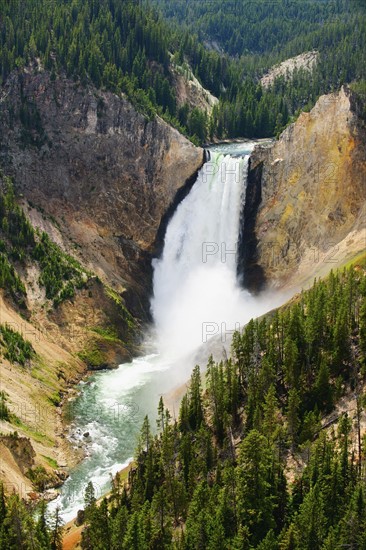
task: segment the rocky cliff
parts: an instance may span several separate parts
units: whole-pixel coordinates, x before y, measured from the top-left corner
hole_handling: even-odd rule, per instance
[[[32,487],[38,490],[64,479],[75,458],[65,438],[62,420],[62,405],[73,393],[71,389],[88,368],[111,367],[130,359],[136,348],[139,321],[148,320],[152,276],[151,257],[160,252],[167,221],[177,203],[191,187],[195,173],[203,162],[203,150],[196,147],[161,119],[146,120],[125,98],[74,82],[64,77],[53,78],[38,67],[32,67],[12,74],[0,91],[0,201],[3,207],[8,175],[12,176],[18,202],[34,227],[47,233],[57,246],[74,258],[60,252],[55,255],[69,266],[76,258],[83,271],[81,283],[69,297],[57,303],[47,294],[42,276],[42,267],[30,243],[19,246],[15,255],[8,221],[2,207],[0,225],[1,259],[5,263],[2,252],[7,253],[12,267],[24,286],[24,302],[21,309],[2,280],[0,295],[0,327],[6,325],[16,332],[19,342],[23,336],[33,347],[34,354],[25,367],[12,358],[2,355],[1,392],[9,413],[0,415],[0,432],[6,434],[0,442],[0,479],[6,483],[8,492],[15,490],[24,496],[32,498]],[[32,451],[32,463],[25,468],[9,442],[26,443]],[[36,241],[42,240],[41,233],[33,233]],[[9,219],[22,217],[9,212]]]
[[[302,285],[315,273],[320,275],[340,265],[366,248],[366,135],[365,112],[362,103],[350,90],[344,88],[338,93],[322,96],[310,113],[302,113],[297,121],[286,129],[277,141],[269,146],[257,146],[250,159],[243,236],[241,244],[241,269],[248,287],[256,291],[266,284],[277,287]]]
[[[148,299],[151,288],[150,257],[154,252],[157,232],[162,218],[174,200],[176,194],[203,163],[203,151],[196,147],[161,119],[146,120],[127,100],[111,93],[99,91],[90,86],[86,87],[65,78],[52,79],[48,73],[38,69],[14,73],[1,91],[0,112],[0,163],[9,174],[13,175],[16,187],[28,202],[53,221],[48,228],[61,245],[79,258],[82,263],[118,291],[124,291],[128,304],[135,314],[145,318],[148,314]],[[35,211],[29,211],[36,224],[39,217]]]
[[[204,88],[195,76],[191,68],[186,63],[183,67],[172,64],[170,70],[176,93],[177,102],[179,106],[189,105],[190,109],[198,108],[207,113],[211,114],[213,107],[219,103],[219,99]]]

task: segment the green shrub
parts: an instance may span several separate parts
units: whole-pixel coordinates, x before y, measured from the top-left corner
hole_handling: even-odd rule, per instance
[[[6,290],[19,305],[24,305],[25,301],[26,293],[25,287],[24,285],[15,271],[14,267],[10,263],[8,259],[4,253],[0,253],[0,287]]]
[[[16,302],[20,305],[25,305],[26,289],[16,272],[12,263],[24,264],[26,260],[30,259],[37,262],[41,271],[38,283],[45,288],[47,299],[52,300],[55,306],[68,299],[73,298],[76,289],[82,289],[88,279],[88,275],[74,258],[66,254],[54,243],[50,239],[45,232],[35,231],[22,210],[16,203],[12,180],[8,177],[4,177],[5,190],[0,193],[0,230],[5,238],[0,239],[0,286],[8,291]]]
[[[12,363],[17,363],[24,367],[36,354],[34,349],[29,341],[25,340],[21,334],[5,324],[6,325],[0,325],[0,333],[1,339],[0,344],[4,350],[4,357]]]
[[[103,365],[105,362],[102,352],[98,349],[94,347],[86,350],[84,350],[78,353],[79,358],[86,363],[91,368],[97,368]]]
[[[46,293],[46,297],[53,300],[55,306],[67,299],[71,299],[75,293],[75,288],[81,288],[86,285],[87,275],[80,265],[75,259],[61,251],[57,245],[51,241],[47,234],[43,232],[40,237],[32,252],[32,256],[39,264],[41,269],[40,284],[45,287]]]
[[[46,470],[43,466],[37,466],[37,467],[29,469],[27,473],[27,477],[31,480],[35,488],[39,491],[44,491],[52,482],[53,478]]]
[[[108,341],[115,342],[121,342],[121,341],[115,328],[111,326],[107,327],[93,327],[92,330],[94,332],[101,336],[104,339]]]
[[[6,395],[4,391],[0,391],[0,420],[9,420],[10,416],[10,412],[6,404],[6,399],[7,401]]]

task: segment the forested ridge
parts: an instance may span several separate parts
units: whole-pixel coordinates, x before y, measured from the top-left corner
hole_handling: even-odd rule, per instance
[[[361,15],[363,3],[359,0],[281,0],[277,1],[263,0],[227,0],[223,3],[218,0],[211,0],[207,3],[196,0],[147,0],[146,4],[155,4],[159,6],[167,19],[176,20],[197,32],[201,41],[210,40],[231,56],[241,56],[247,54],[266,54],[271,56],[271,64],[275,63],[302,51],[299,45],[306,37],[324,29],[327,24],[341,22],[348,26],[356,14]]]
[[[366,490],[365,483],[364,390],[366,367],[366,262],[362,259],[354,266],[331,273],[325,281],[315,281],[313,287],[278,310],[250,322],[242,332],[234,335],[231,359],[219,363],[209,360],[205,374],[201,375],[198,366],[193,370],[189,390],[182,400],[178,419],[173,419],[160,399],[156,430],[145,417],[137,447],[134,467],[130,473],[127,486],[117,474],[110,495],[97,504],[92,485],[88,486],[85,497],[85,512],[78,518],[84,522],[82,545],[84,549],[146,549],[173,548],[188,549],[333,550],[345,548],[361,549],[366,547]],[[0,493],[1,548],[60,548],[62,527],[58,516],[47,526],[44,509],[22,503],[17,496],[6,497]],[[337,412],[337,405],[342,398],[354,401],[351,414]]]
[[[185,25],[189,31],[197,33],[200,41],[213,50],[218,50],[231,56],[230,70],[232,78],[231,86],[221,94],[222,101],[214,110],[210,131],[219,137],[234,136],[265,137],[276,134],[302,110],[309,110],[320,95],[338,90],[343,84],[366,80],[366,62],[364,53],[366,46],[366,8],[363,2],[358,0],[281,0],[277,1],[257,0],[252,1],[236,0],[201,2],[197,0],[153,0],[153,4],[158,5],[167,19],[174,24]],[[258,84],[260,77],[274,65],[291,57],[315,49],[319,54],[318,61],[311,75],[305,69],[294,70],[293,78],[288,82],[285,77],[278,77],[270,88],[265,91]],[[208,79],[202,73],[202,82],[210,88]]]
[[[289,305],[246,326],[243,332],[233,336],[232,359],[219,363],[209,360],[203,383],[198,366],[193,371],[189,390],[182,402],[178,420],[172,420],[161,399],[158,409],[158,434],[154,436],[146,417],[136,455],[136,466],[126,490],[115,480],[112,496],[97,508],[89,494],[86,511],[86,528],[83,534],[83,548],[140,549],[144,548],[225,549],[316,549],[366,548],[366,499],[364,479],[365,447],[361,435],[361,418],[364,405],[363,390],[366,371],[366,279],[364,266],[329,274],[327,281],[319,281]],[[346,414],[340,415],[334,429],[322,430],[322,419],[332,411],[340,398],[346,394],[355,398],[356,421]],[[285,473],[293,455],[304,465],[292,479]],[[359,434],[359,439],[350,435],[352,431]]]
[[[158,2],[168,17],[172,9],[180,25],[166,21],[149,2],[115,0],[30,0],[26,2],[11,0],[0,4],[0,81],[5,82],[11,71],[40,59],[42,66],[51,72],[53,79],[65,71],[68,76],[85,83],[91,81],[98,87],[127,95],[137,108],[149,118],[159,114],[197,143],[216,137],[269,137],[279,132],[303,109],[309,109],[320,95],[339,88],[343,84],[365,79],[366,14],[361,2],[316,2],[284,1],[274,3],[262,1],[242,4],[241,0],[230,0],[224,4],[215,0],[208,2]],[[173,65],[184,69],[187,63],[201,83],[221,100],[210,116],[198,109],[178,104],[171,71]],[[301,70],[297,71],[291,83],[281,77],[268,89],[262,88],[258,81],[261,75],[276,62],[313,48],[319,50],[320,58],[312,76]],[[207,39],[216,36],[226,52],[218,52],[206,47]],[[184,15],[178,11],[185,6]]]

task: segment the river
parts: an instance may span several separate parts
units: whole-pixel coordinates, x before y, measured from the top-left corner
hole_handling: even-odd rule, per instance
[[[79,384],[79,396],[69,404],[68,411],[71,417],[69,437],[73,445],[85,447],[86,456],[72,471],[61,489],[60,496],[49,505],[50,512],[59,506],[64,522],[72,519],[83,506],[85,489],[88,482],[93,481],[97,498],[110,489],[111,476],[128,464],[132,459],[143,418],[147,414],[154,426],[159,398],[188,380],[198,356],[203,364],[209,353],[211,344],[215,340],[217,349],[229,348],[230,336],[234,328],[240,328],[253,317],[257,316],[279,304],[281,299],[275,296],[254,298],[238,284],[236,270],[236,253],[245,193],[248,159],[254,145],[253,141],[213,146],[209,148],[210,160],[203,166],[191,191],[178,206],[167,228],[162,257],[154,261],[154,294],[151,301],[154,324],[146,340],[146,354],[114,370],[97,372]]]

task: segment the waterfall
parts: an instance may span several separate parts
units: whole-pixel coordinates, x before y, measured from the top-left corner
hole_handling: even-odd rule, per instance
[[[154,262],[153,296],[151,304],[158,338],[158,349],[176,358],[195,349],[212,335],[231,331],[241,323],[246,316],[245,311],[253,301],[248,292],[241,289],[237,282],[237,253],[241,216],[244,201],[249,155],[239,157],[212,151],[209,162],[204,164],[192,189],[185,199],[180,203],[167,228],[162,257]]]
[[[146,414],[153,423],[160,395],[167,395],[187,380],[196,361],[195,350],[204,348],[203,344],[211,343],[203,350],[211,352],[214,335],[227,345],[233,328],[242,328],[246,322],[280,303],[272,297],[254,297],[240,287],[236,279],[237,267],[236,251],[244,202],[249,153],[253,144],[240,144],[239,156],[232,153],[238,145],[220,146],[211,151],[211,159],[203,166],[191,191],[179,205],[167,227],[162,257],[154,261],[154,294],[151,304],[155,322],[154,353],[134,359],[114,370],[95,373],[79,385],[80,395],[72,404],[74,422],[71,426],[69,437],[74,445],[85,447],[86,457],[70,472],[70,476],[62,487],[60,496],[48,506],[50,512],[60,505],[64,521],[70,520],[83,505],[83,497],[88,481],[93,482],[97,497],[102,496],[110,487],[110,477],[132,460],[140,427]],[[205,352],[197,361],[205,365]]]

